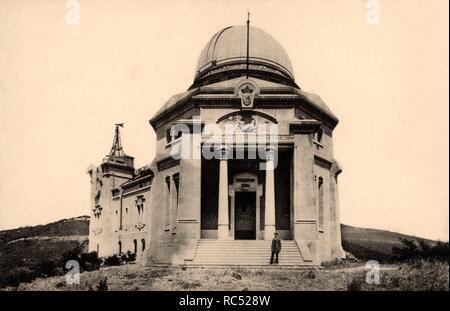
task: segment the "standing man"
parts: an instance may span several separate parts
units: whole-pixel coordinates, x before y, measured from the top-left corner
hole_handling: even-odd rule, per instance
[[[275,256],[275,264],[279,264],[278,263],[279,252],[281,251],[281,240],[279,240],[278,236],[278,232],[274,232],[274,237],[272,241],[271,250],[272,253],[271,254],[270,264],[273,264],[274,254]]]

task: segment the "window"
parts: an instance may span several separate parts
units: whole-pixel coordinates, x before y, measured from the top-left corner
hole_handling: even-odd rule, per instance
[[[177,202],[178,204],[179,190],[179,173],[177,173],[173,175],[173,178],[177,194]]]
[[[145,250],[145,245],[146,247],[145,243],[145,239],[142,239],[141,242],[142,248],[142,252],[146,251]]]
[[[99,205],[99,203],[101,195],[101,191],[99,190],[98,189],[97,193],[94,198],[94,204],[95,206]]]
[[[122,253],[122,242],[120,241],[118,241],[118,245],[119,249],[118,250],[118,254],[121,255]]]
[[[144,195],[140,195],[136,197],[135,204],[137,211],[138,218],[137,220],[138,224],[143,224],[144,222],[144,208],[145,198],[142,196]]]
[[[320,129],[318,131],[313,134],[313,141],[320,144],[322,143],[323,131],[324,130]]]
[[[101,191],[99,190],[95,196],[94,199],[94,203],[93,214],[95,219],[99,220],[101,214],[102,208],[100,204]]]
[[[166,130],[166,139],[167,143],[170,143],[175,140],[181,137],[183,132],[180,129],[176,129],[176,125],[175,127],[171,127]]]
[[[167,188],[166,193],[165,199],[166,197],[165,204],[165,215],[164,219],[165,223],[165,230],[168,231],[170,230],[170,221],[171,223],[170,214],[170,210],[171,206],[170,205],[170,201],[171,185],[170,176],[167,176],[165,179],[166,184]]]
[[[171,132],[171,128],[168,128],[166,131],[166,139],[167,143],[170,143],[172,139]]]
[[[172,182],[173,180],[172,186],[174,193],[171,194],[172,197],[170,201],[171,201],[171,209],[172,217],[171,221],[172,233],[176,233],[177,222],[178,212],[178,208],[179,188],[179,173],[177,173],[172,176]]]
[[[324,195],[323,182],[323,178],[321,177],[319,177],[318,184],[318,197],[319,221],[318,219],[319,225],[319,229],[323,230],[324,220]]]
[[[133,242],[134,246],[134,254],[137,254],[137,241],[135,238]]]

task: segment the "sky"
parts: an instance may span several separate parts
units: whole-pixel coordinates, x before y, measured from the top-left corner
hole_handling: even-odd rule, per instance
[[[126,153],[135,157],[136,167],[151,163],[155,152],[155,135],[148,121],[170,96],[185,91],[193,81],[197,59],[203,47],[215,32],[226,26],[244,24],[249,10],[252,24],[265,30],[278,40],[290,56],[297,84],[305,91],[319,94],[340,120],[333,134],[335,157],[344,169],[339,178],[341,221],[349,225],[383,229],[435,239],[448,240],[449,171],[448,136],[449,65],[448,60],[448,1],[379,0],[379,24],[368,24],[367,0],[239,1],[191,1],[80,0],[80,24],[67,24],[67,0],[0,1],[0,229],[46,223],[64,218],[89,214],[90,181],[86,171],[89,164],[98,164],[111,148],[115,123],[124,122],[122,141]]]

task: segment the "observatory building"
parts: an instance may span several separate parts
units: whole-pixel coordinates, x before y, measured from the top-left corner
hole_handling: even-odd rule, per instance
[[[338,198],[338,176],[341,170],[333,155],[333,131],[339,121],[319,96],[302,90],[295,80],[291,62],[286,51],[272,36],[262,29],[243,25],[228,27],[220,30],[208,41],[199,56],[192,85],[185,92],[172,96],[149,121],[156,134],[156,155],[152,163],[141,168],[134,168],[134,158],[125,154],[120,139],[120,124],[116,125],[112,149],[99,166],[88,169],[91,179],[91,213],[89,239],[89,249],[105,256],[127,252],[136,253],[138,261],[144,264],[159,263],[202,265],[269,265],[271,241],[275,231],[279,233],[283,246],[280,256],[280,265],[317,265],[321,262],[343,257]]]

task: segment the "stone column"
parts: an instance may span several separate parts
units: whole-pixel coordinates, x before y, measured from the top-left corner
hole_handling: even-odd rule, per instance
[[[266,151],[266,169],[265,192],[265,209],[264,240],[272,240],[276,229],[275,224],[275,193],[274,160],[276,149],[272,147],[268,147]]]
[[[220,240],[229,239],[229,218],[228,195],[228,151],[229,151],[228,147],[222,145],[220,152],[220,160],[219,183],[219,192],[218,215],[218,239]]]

